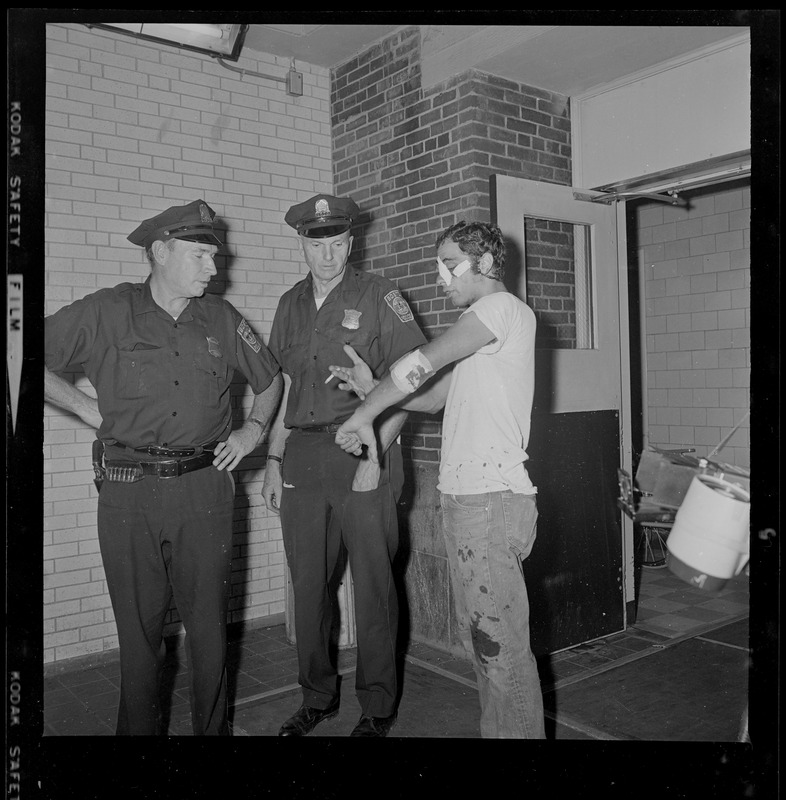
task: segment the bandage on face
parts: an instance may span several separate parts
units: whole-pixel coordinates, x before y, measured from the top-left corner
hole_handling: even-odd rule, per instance
[[[440,257],[437,257],[437,264],[440,276],[444,281],[446,285],[450,285],[453,277],[458,277],[471,268],[471,264],[468,258],[464,260],[451,270],[443,262]]]

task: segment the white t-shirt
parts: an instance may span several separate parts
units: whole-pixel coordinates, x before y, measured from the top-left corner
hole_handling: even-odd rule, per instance
[[[509,292],[497,292],[480,298],[462,313],[473,313],[496,337],[494,341],[455,364],[444,413],[442,451],[438,489],[445,494],[475,494],[509,490],[515,493],[532,494],[537,493],[525,468],[534,388],[534,354],[536,319],[531,308]]]

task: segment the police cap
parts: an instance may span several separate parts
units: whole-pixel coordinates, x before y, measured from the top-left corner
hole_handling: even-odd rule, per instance
[[[301,235],[311,238],[324,238],[338,235],[350,229],[354,220],[359,216],[360,210],[354,201],[350,198],[341,198],[323,194],[319,194],[290,208],[285,215],[285,221]]]
[[[213,224],[215,213],[203,200],[196,200],[185,205],[171,207],[151,218],[143,221],[127,238],[134,244],[147,248],[156,240],[164,241],[174,238],[200,242],[219,246],[223,244],[214,231]]]

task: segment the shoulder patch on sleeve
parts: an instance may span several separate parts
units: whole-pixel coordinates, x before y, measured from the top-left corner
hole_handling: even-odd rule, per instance
[[[246,343],[256,354],[261,350],[261,344],[256,338],[249,325],[245,319],[241,319],[241,322],[237,330],[238,333]]]
[[[413,321],[414,317],[410,308],[398,289],[388,293],[384,298],[386,302],[402,322],[408,322]]]

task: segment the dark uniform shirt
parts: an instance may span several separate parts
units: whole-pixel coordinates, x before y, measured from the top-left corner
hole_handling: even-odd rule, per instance
[[[381,379],[400,357],[427,342],[414,319],[411,310],[394,283],[382,276],[347,267],[341,283],[333,288],[318,311],[315,303],[312,278],[310,274],[282,296],[275,315],[269,345],[272,354],[292,381],[284,421],[286,428],[302,428],[342,422],[349,418],[360,402],[356,394],[338,389],[340,381],[335,378],[326,385],[330,365],[353,366],[343,347],[344,343],[351,345],[368,365],[376,378]]]
[[[263,393],[279,370],[269,352],[253,333],[241,314],[223,298],[208,294],[192,299],[176,321],[154,302],[148,280],[141,284],[126,283],[96,292],[60,310],[45,320],[45,363],[52,372],[60,372],[81,365],[97,393],[101,423],[99,438],[137,448],[151,444],[174,447],[187,447],[225,440],[231,431],[230,385],[236,368],[243,373],[255,394]]]

